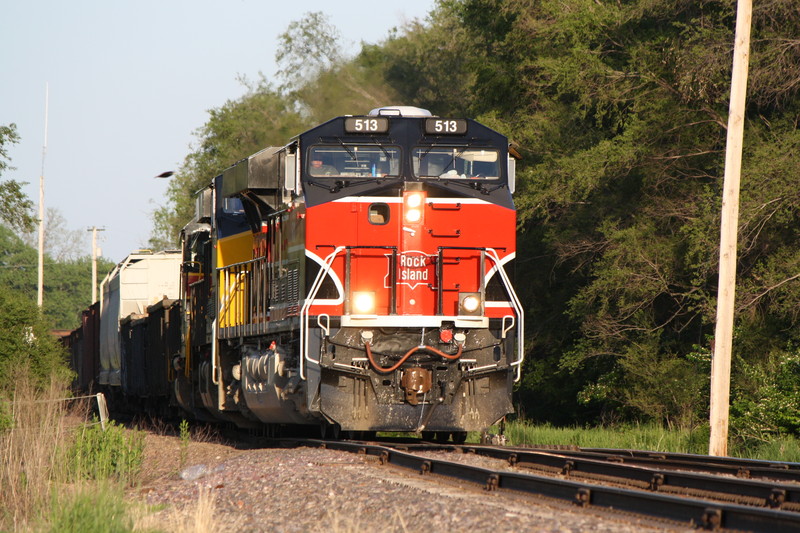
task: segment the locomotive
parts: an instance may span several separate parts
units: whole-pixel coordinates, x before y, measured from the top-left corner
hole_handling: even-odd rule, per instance
[[[99,313],[104,340],[118,334],[119,355],[99,356],[99,384],[122,398],[153,406],[176,405],[196,418],[226,421],[244,427],[320,426],[324,432],[362,434],[380,431],[412,431],[463,442],[468,431],[482,431],[512,411],[511,392],[523,364],[524,315],[509,274],[515,255],[516,214],[512,198],[516,154],[505,136],[473,120],[436,117],[424,109],[404,106],[377,108],[364,116],[340,116],[302,133],[283,146],[266,148],[232,165],[197,194],[195,217],[182,229],[180,259],[174,260],[177,292],[126,318],[119,303],[108,313],[105,295]],[[115,282],[107,281],[110,302]]]

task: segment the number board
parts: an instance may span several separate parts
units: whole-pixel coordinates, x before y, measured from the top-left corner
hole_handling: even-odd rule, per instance
[[[345,131],[348,133],[363,133],[367,134],[376,133],[384,133],[388,132],[389,126],[389,122],[388,118],[382,117],[349,117],[345,119]]]
[[[463,119],[452,119],[430,118],[425,120],[425,134],[448,135],[462,135],[467,133],[467,121]]]

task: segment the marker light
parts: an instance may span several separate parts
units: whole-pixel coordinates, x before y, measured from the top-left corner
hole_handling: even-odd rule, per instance
[[[374,314],[375,310],[375,296],[374,292],[354,292],[352,296],[353,307],[357,315],[358,314]]]

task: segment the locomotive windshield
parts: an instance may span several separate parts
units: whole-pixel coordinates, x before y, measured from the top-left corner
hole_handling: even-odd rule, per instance
[[[306,171],[309,175],[315,177],[375,177],[400,176],[400,151],[397,147],[340,145],[342,146],[314,146],[310,148]]]
[[[495,150],[458,148],[459,147],[440,147],[438,148],[415,148],[413,152],[413,170],[416,177],[427,178],[470,179],[496,179],[500,178],[499,153]]]

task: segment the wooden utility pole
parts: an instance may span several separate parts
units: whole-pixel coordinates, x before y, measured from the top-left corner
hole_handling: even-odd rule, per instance
[[[738,0],[728,126],[721,218],[717,315],[711,374],[709,455],[726,456],[727,452],[732,337],[734,318],[739,197],[746,91],[748,72],[752,5],[751,0]]]
[[[105,228],[98,228],[94,226],[86,230],[92,232],[92,293],[90,305],[93,305],[97,300],[97,259],[98,255],[97,238],[97,231],[105,231]]]
[[[39,217],[38,236],[38,259],[37,282],[37,306],[41,309],[43,305],[43,293],[44,247],[45,225],[44,190],[44,171],[47,146],[48,113],[49,95],[49,84],[46,84],[45,119],[45,126],[44,141],[42,153],[42,167],[39,184],[39,208],[38,213]]]

